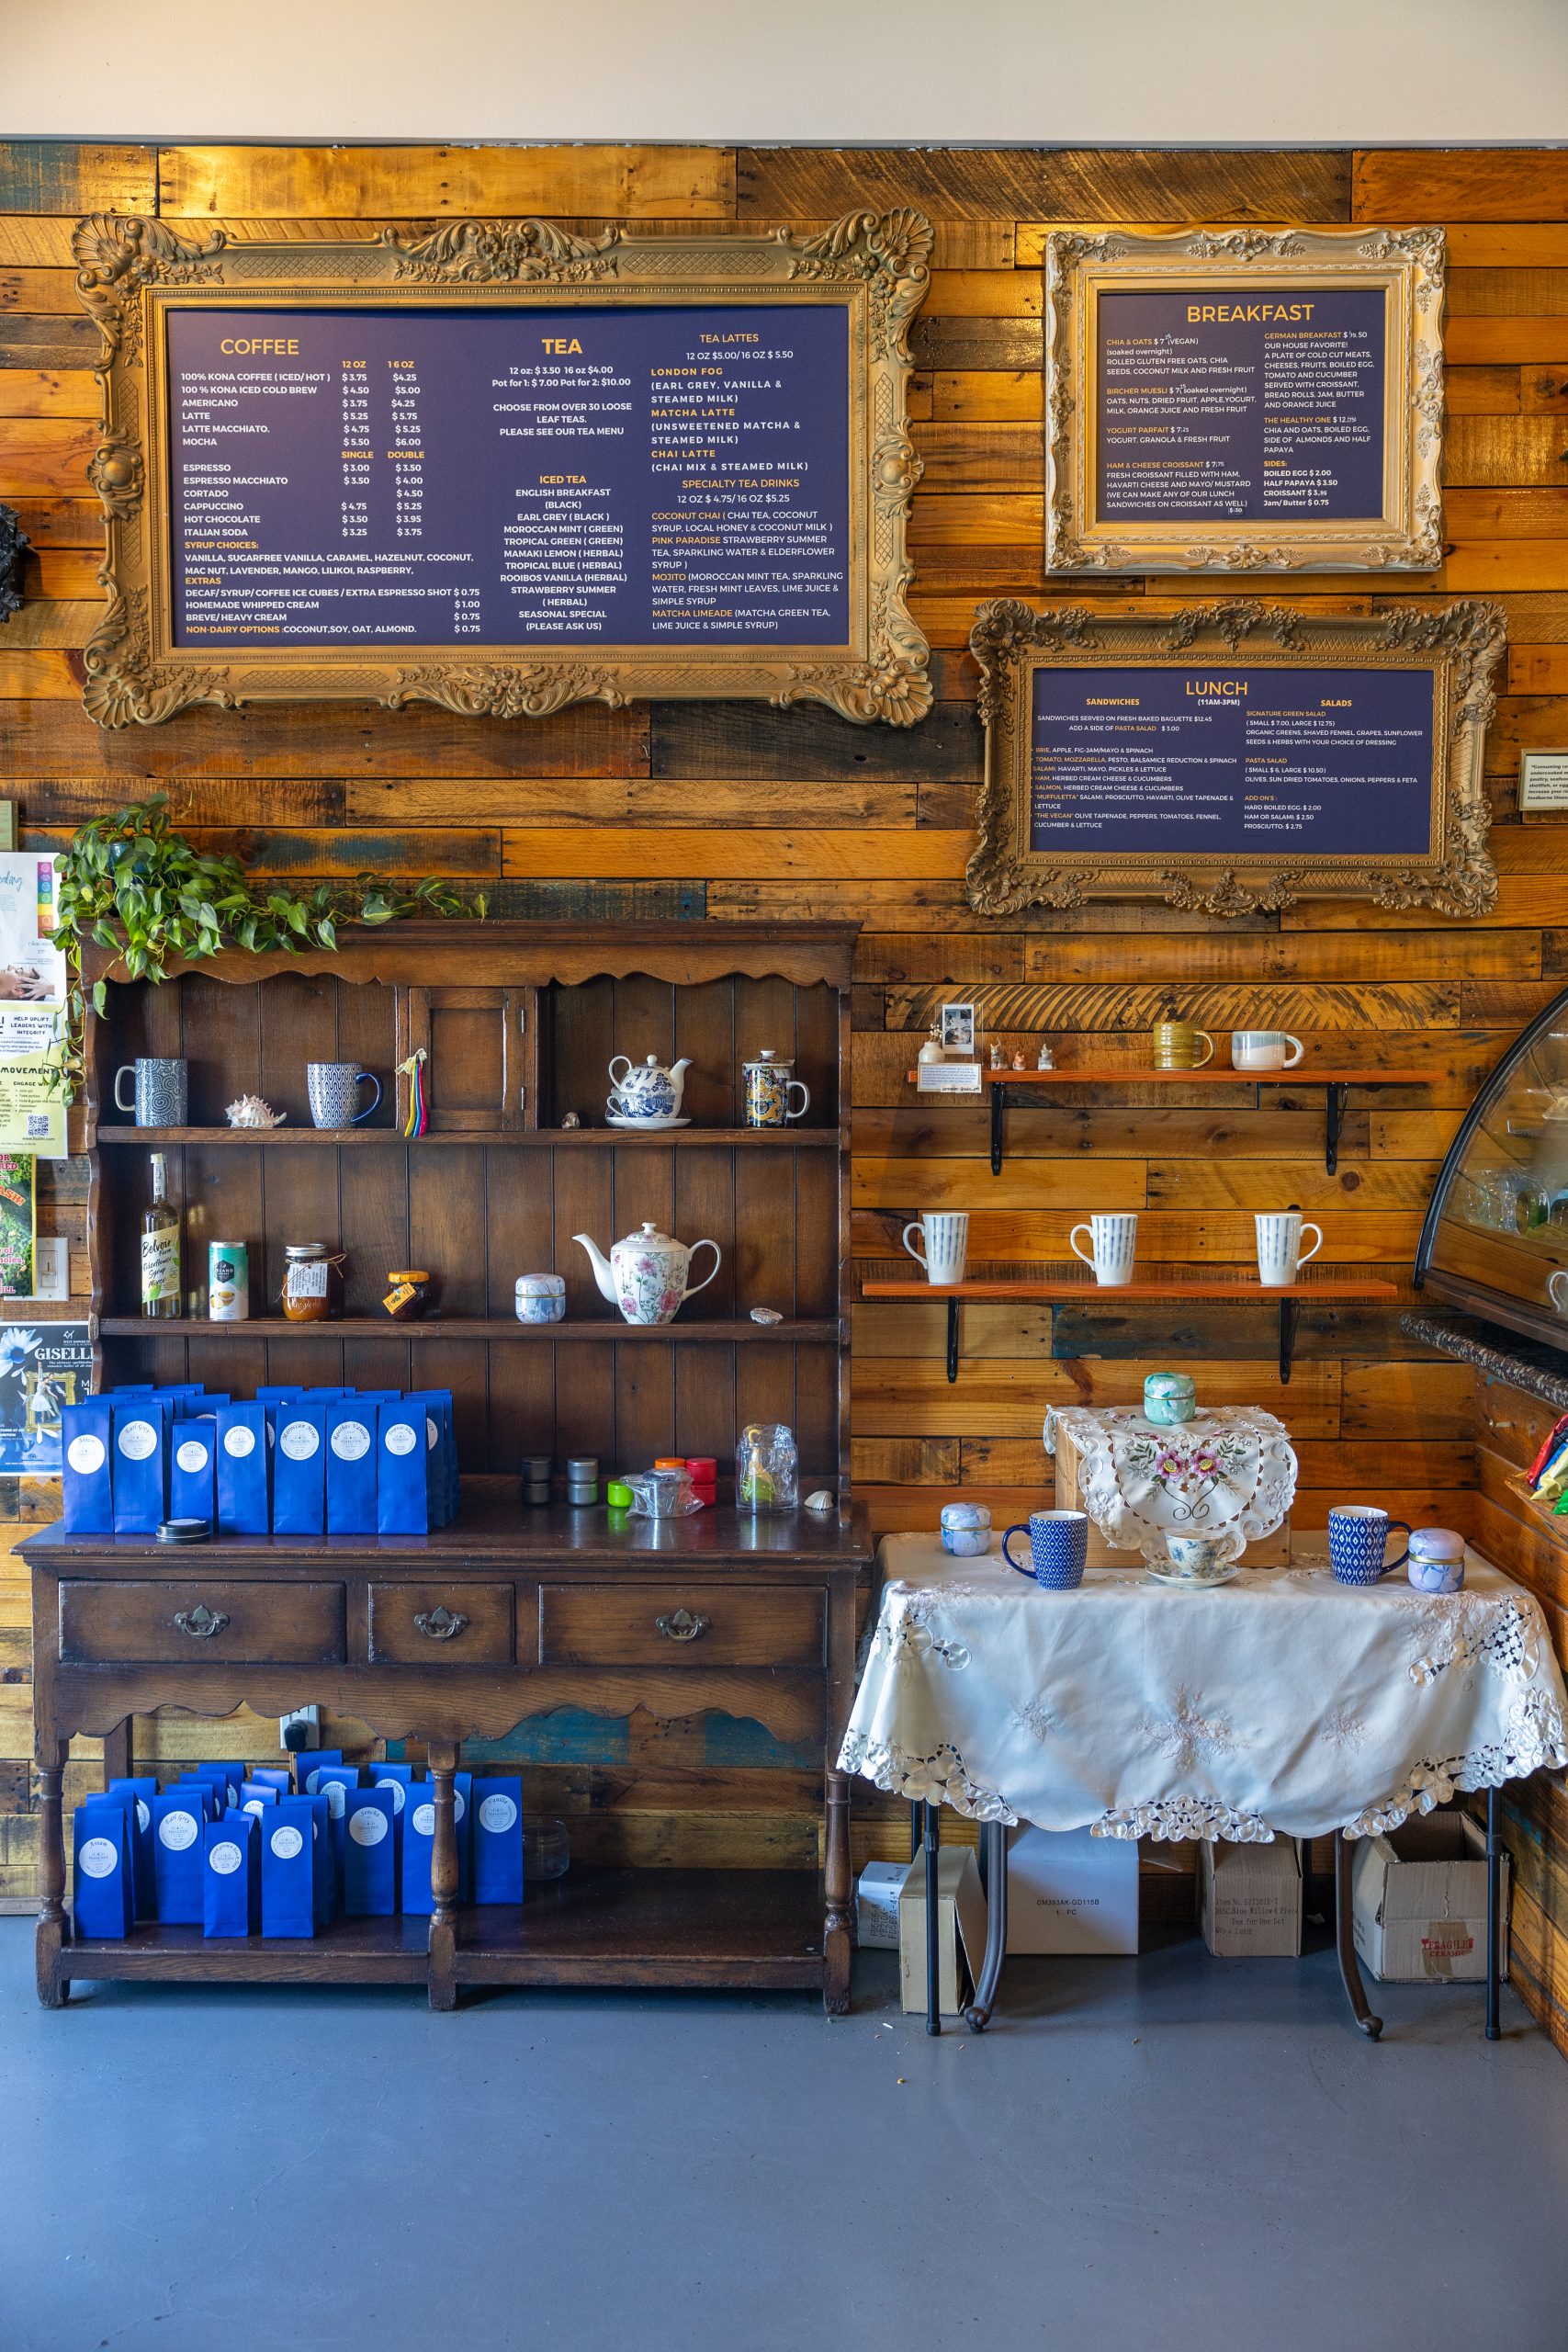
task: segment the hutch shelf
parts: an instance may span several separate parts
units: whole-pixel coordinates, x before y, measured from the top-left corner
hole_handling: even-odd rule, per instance
[[[175,1557],[151,1544],[41,1532],[24,1547],[34,1579],[42,1854],[39,1992],[57,2004],[74,1975],[424,1982],[438,2007],[475,1982],[818,1987],[830,2010],[847,2005],[852,1922],[847,1781],[831,1770],[852,1694],[856,1597],[872,1549],[849,1490],[849,994],[853,923],[412,923],[347,936],[334,954],[223,956],[151,988],[90,948],[84,979],[108,981],[107,1013],[85,1026],[94,1357],[103,1382],[198,1380],[242,1396],[269,1381],[451,1388],[465,1484],[458,1519],[425,1539],[218,1542]],[[92,1729],[121,1770],[130,1717],[165,1705],[220,1716],[243,1704],[273,1716],[313,1701],[426,1747],[434,1790],[434,1918],[347,1923],[314,1940],[208,1946],[190,1928],[142,1927],[125,1944],[73,1945],[65,1906],[61,1781],[70,1736]],[[464,1739],[497,1740],[524,1720],[566,1707],[670,1720],[719,1710],[824,1750],[822,1871],[580,1870],[507,1913],[458,1908],[451,1792]],[[521,1503],[519,1457],[545,1452],[631,1471],[666,1453],[719,1458],[719,1507],[664,1523]],[[718,1275],[666,1326],[627,1326],[604,1303],[576,1233],[607,1247],[645,1220],[721,1250]],[[799,1444],[800,1491],[832,1490],[828,1514],[737,1515],[724,1468],[750,1420],[787,1421]],[[158,1323],[137,1313],[144,1153],[163,1149],[185,1218],[185,1314]],[[683,1129],[642,1135],[605,1125],[608,1062],[687,1057]],[[113,1070],[144,1054],[188,1059],[190,1125],[136,1129],[111,1110]],[[342,1320],[288,1324],[278,1312],[287,1241],[326,1240],[345,1261]],[[745,1128],[740,1060],[766,1045],[792,1057],[811,1095],[806,1118],[781,1129]],[[378,1114],[345,1133],[310,1125],[306,1064],[352,1059],[384,1079]],[[214,1238],[249,1243],[254,1321],[206,1320],[206,1245]],[[546,1270],[566,1277],[566,1320],[524,1327],[512,1313],[515,1277]],[[380,1309],[389,1269],[431,1268],[439,1311],[410,1325]],[[390,1075],[420,1046],[426,1050],[430,1131],[407,1140]],[[288,1121],[264,1131],[228,1128],[224,1106],[241,1093],[262,1094]],[[211,1644],[175,1628],[197,1587],[227,1623]],[[432,1645],[416,1623],[440,1607],[467,1620],[459,1638]]]

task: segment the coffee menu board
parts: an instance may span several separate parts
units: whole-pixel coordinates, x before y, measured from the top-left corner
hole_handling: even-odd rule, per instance
[[[188,240],[160,222],[85,221],[76,233],[82,297],[110,339],[106,432],[94,470],[109,528],[110,610],[87,653],[87,708],[106,726],[161,719],[192,701],[372,697],[395,707],[423,698],[474,714],[542,715],[575,699],[667,695],[819,699],[855,719],[910,725],[930,707],[927,649],[906,606],[908,499],[919,469],[907,427],[908,324],[927,286],[931,230],[917,214],[864,214],[813,237],[579,238],[542,221],[454,224],[427,238],[302,246]]]
[[[1442,233],[1438,230],[1052,234],[1047,246],[1048,565],[1056,570],[1253,570],[1433,566],[1440,560]]]
[[[1496,895],[1483,777],[1484,727],[1506,638],[1499,607],[1462,602],[1434,614],[1359,619],[1248,603],[1194,607],[1178,617],[1150,618],[1000,602],[981,608],[970,642],[979,666],[987,754],[978,846],[967,870],[970,903],[993,914],[1040,903],[1066,909],[1104,897],[1146,896],[1221,916],[1275,910],[1311,896],[1362,896],[1387,909],[1426,905],[1454,915],[1483,912]]]

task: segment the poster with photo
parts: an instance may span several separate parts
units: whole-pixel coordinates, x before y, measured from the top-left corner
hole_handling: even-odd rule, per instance
[[[61,1435],[62,1406],[82,1400],[91,1392],[93,1366],[89,1325],[85,1320],[0,1324],[0,1475],[59,1476],[62,1468]]]
[[[10,852],[0,854],[0,1152],[24,1150],[50,1159],[66,1156],[66,1134],[63,1071],[67,978],[64,956],[55,943],[59,877],[53,856]]]
[[[30,1153],[0,1153],[0,1297],[30,1298],[35,1291],[36,1200],[35,1160]]]

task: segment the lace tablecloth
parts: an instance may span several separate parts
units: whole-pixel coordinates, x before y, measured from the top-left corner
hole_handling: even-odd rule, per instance
[[[1325,1566],[1246,1569],[1226,1587],[1193,1594],[1153,1584],[1139,1566],[1089,1570],[1078,1591],[1049,1592],[990,1558],[950,1559],[935,1535],[900,1534],[883,1541],[881,1605],[839,1763],[901,1797],[947,1803],[968,1816],[1125,1838],[1269,1842],[1275,1835],[1376,1834],[1454,1796],[1567,1762],[1564,1690],[1539,1603],[1491,1565],[1469,1552],[1466,1589],[1453,1597],[1417,1594],[1399,1573],[1369,1589],[1341,1587]]]
[[[1166,1533],[1235,1532],[1248,1542],[1273,1534],[1291,1511],[1298,1466],[1284,1424],[1262,1408],[1245,1407],[1201,1409],[1188,1424],[1155,1425],[1134,1408],[1052,1408],[1044,1420],[1044,1449],[1054,1455],[1058,1429],[1067,1433],[1078,1453],[1079,1501],[1110,1545],[1164,1557]]]

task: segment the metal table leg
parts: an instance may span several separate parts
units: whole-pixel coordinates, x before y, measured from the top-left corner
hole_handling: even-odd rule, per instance
[[[911,1801],[909,1808],[910,1820],[909,1828],[910,1844],[909,1858],[912,1862],[920,1857],[922,1843],[922,1808],[919,1801]]]
[[[1488,1901],[1487,1920],[1485,2038],[1489,2041],[1500,2040],[1500,1913],[1502,1847],[1498,1790],[1492,1788],[1486,1792],[1486,1849]]]
[[[1007,1824],[990,1821],[983,1826],[982,1838],[987,1865],[987,1945],[980,1978],[972,2002],[964,2010],[965,2019],[975,2032],[982,2031],[988,2023],[994,2006],[1006,1950],[1008,1899]]]
[[[938,1857],[940,1847],[940,1806],[927,1802],[925,1808],[925,1853],[927,1966],[927,2033],[933,2037],[941,2034],[940,1984],[939,1887]]]
[[[1336,1838],[1336,1933],[1338,1962],[1343,1983],[1358,2027],[1373,2041],[1381,2036],[1383,2020],[1371,2012],[1365,1995],[1354,1945],[1351,1879],[1352,1844],[1340,1832]]]

